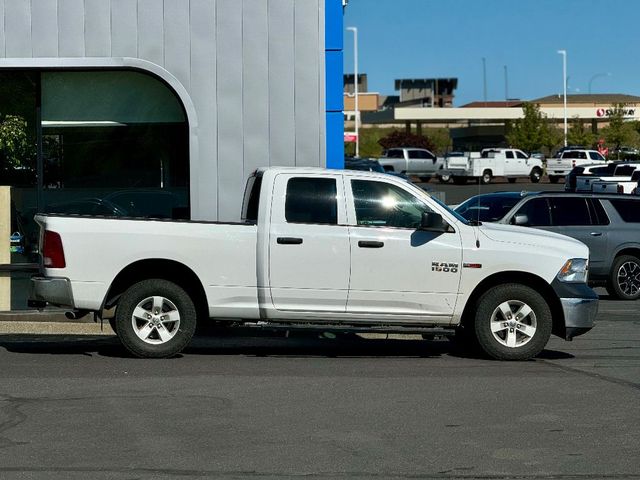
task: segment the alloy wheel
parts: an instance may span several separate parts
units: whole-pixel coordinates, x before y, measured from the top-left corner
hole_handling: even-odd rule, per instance
[[[535,313],[531,307],[522,301],[516,300],[510,300],[502,303],[495,309],[491,317],[490,326],[494,339],[502,345],[511,348],[519,348],[529,343],[536,333],[537,327],[537,321]]]

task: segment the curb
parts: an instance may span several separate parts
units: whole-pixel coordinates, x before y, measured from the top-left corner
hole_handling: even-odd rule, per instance
[[[0,318],[0,335],[81,335],[104,336],[115,336],[107,321],[102,327],[99,323],[58,322],[40,321],[2,321]]]

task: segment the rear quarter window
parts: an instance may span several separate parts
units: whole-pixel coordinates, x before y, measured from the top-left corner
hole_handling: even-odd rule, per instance
[[[620,216],[624,222],[631,223],[640,223],[640,201],[631,199],[612,199],[614,200],[609,200],[611,204]]]

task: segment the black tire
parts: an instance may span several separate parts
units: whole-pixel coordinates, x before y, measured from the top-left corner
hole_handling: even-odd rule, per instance
[[[491,170],[485,170],[479,180],[481,184],[487,184],[491,183],[493,177],[492,172]]]
[[[515,178],[509,177],[511,178],[507,178],[508,182],[513,184],[514,183],[517,181],[517,178]]]
[[[631,255],[623,255],[616,258],[613,263],[607,287],[609,293],[619,299],[624,300],[635,300],[640,298],[640,259]]]
[[[117,333],[117,329],[116,318],[114,317],[112,317],[108,319],[108,322],[111,328],[116,335]]]
[[[541,179],[543,174],[542,170],[536,167],[532,171],[530,175],[530,181],[533,183],[539,183]]]
[[[438,178],[439,182],[444,184],[450,182],[451,178],[452,178],[450,174],[439,175]]]
[[[542,296],[534,289],[521,284],[502,284],[492,288],[482,295],[477,303],[474,324],[475,335],[481,349],[492,358],[500,360],[526,360],[536,356],[543,350],[549,339],[552,328],[552,318],[550,308]],[[529,307],[531,311],[518,322],[516,315],[525,307]],[[492,324],[500,329],[492,332]],[[524,333],[529,331],[531,335]],[[508,313],[504,314],[505,309]]]
[[[459,185],[465,185],[467,182],[467,177],[455,176],[452,177],[452,179],[454,184]]]
[[[557,184],[560,178],[561,177],[556,176],[549,176],[549,182],[553,184]]]
[[[118,337],[125,348],[135,356],[143,358],[165,358],[174,356],[184,349],[190,342],[194,334],[197,321],[196,309],[192,300],[186,291],[174,283],[163,279],[148,279],[135,284],[125,291],[119,302],[116,311],[116,326]],[[137,308],[151,316],[150,319],[134,316],[134,312]],[[162,299],[157,304],[155,298]],[[146,336],[146,340],[141,337]]]

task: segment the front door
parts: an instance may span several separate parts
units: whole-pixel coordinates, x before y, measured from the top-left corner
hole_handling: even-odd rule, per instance
[[[347,312],[357,314],[396,315],[442,318],[452,315],[455,307],[461,272],[462,249],[459,232],[437,233],[418,230],[423,212],[432,212],[425,199],[419,198],[409,190],[387,182],[362,178],[352,178],[344,183],[348,197],[351,244],[351,276]]]
[[[348,229],[344,207],[343,181],[341,176],[299,175],[280,174],[276,177],[272,199],[271,226],[269,236],[269,275],[271,298],[275,309],[283,311],[345,312],[348,291],[350,254]]]

